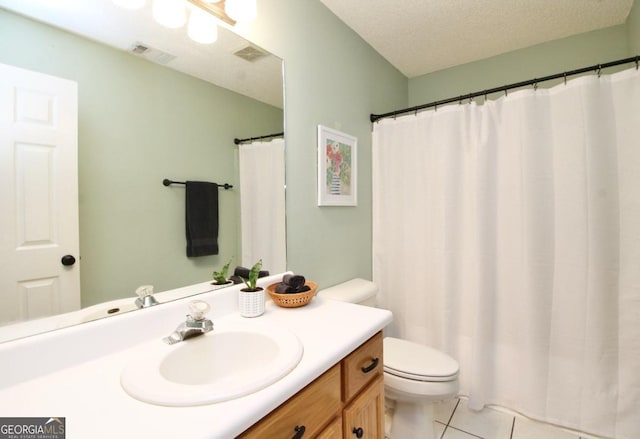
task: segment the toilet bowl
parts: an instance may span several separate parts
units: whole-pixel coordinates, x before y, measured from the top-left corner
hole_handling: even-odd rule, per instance
[[[391,439],[403,439],[413,437],[428,439],[435,438],[433,418],[433,403],[456,396],[458,392],[458,377],[459,367],[458,362],[446,354],[428,346],[394,337],[385,337],[383,341],[384,357],[383,361],[385,397],[388,424],[386,430]],[[354,279],[317,292],[320,297],[375,307],[375,300],[378,290],[376,285],[372,282],[361,279]]]

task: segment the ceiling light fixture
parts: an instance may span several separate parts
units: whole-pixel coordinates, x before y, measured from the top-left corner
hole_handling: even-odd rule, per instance
[[[145,5],[146,1],[147,0],[112,0],[114,4],[120,7],[128,9],[137,9],[141,8]]]
[[[170,28],[177,28],[183,26],[186,21],[186,9],[185,0],[153,0],[153,4],[152,13],[155,20],[159,23]]]
[[[237,21],[248,21],[252,20],[256,18],[257,14],[256,0],[226,0],[225,5],[225,11],[229,17]]]
[[[188,34],[191,39],[202,44],[210,44],[216,41],[218,36],[216,22],[213,16],[199,8],[193,8],[190,15],[188,27]]]
[[[171,28],[178,28],[184,25],[187,18],[187,5],[191,11],[187,32],[190,38],[199,43],[208,44],[215,42],[217,38],[217,27],[214,17],[232,26],[241,21],[249,21],[256,18],[257,14],[256,0],[153,0],[152,7],[153,18],[162,25]],[[145,5],[146,0],[112,0],[115,5],[130,9],[139,8]]]

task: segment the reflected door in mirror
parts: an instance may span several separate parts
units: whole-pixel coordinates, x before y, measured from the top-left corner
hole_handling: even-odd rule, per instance
[[[0,63],[0,211],[0,230],[4,231],[0,245],[0,257],[3,273],[0,277],[0,325],[76,310],[80,308],[79,264],[64,264],[63,257],[69,255],[76,259],[79,251],[77,188],[77,86],[75,82],[6,65]]]

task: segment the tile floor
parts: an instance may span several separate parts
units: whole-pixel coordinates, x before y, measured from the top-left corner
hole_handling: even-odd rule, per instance
[[[603,439],[595,436],[583,434],[532,420],[507,410],[487,408],[479,412],[468,409],[466,398],[459,398],[436,404],[435,412],[435,427],[438,439]],[[418,438],[387,438],[391,439],[420,439]]]

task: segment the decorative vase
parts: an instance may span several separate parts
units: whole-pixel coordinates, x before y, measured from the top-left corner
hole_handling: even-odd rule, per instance
[[[265,293],[264,289],[260,287],[255,291],[246,291],[246,289],[241,289],[239,293],[239,311],[241,316],[246,317],[256,317],[262,315],[265,309]]]

